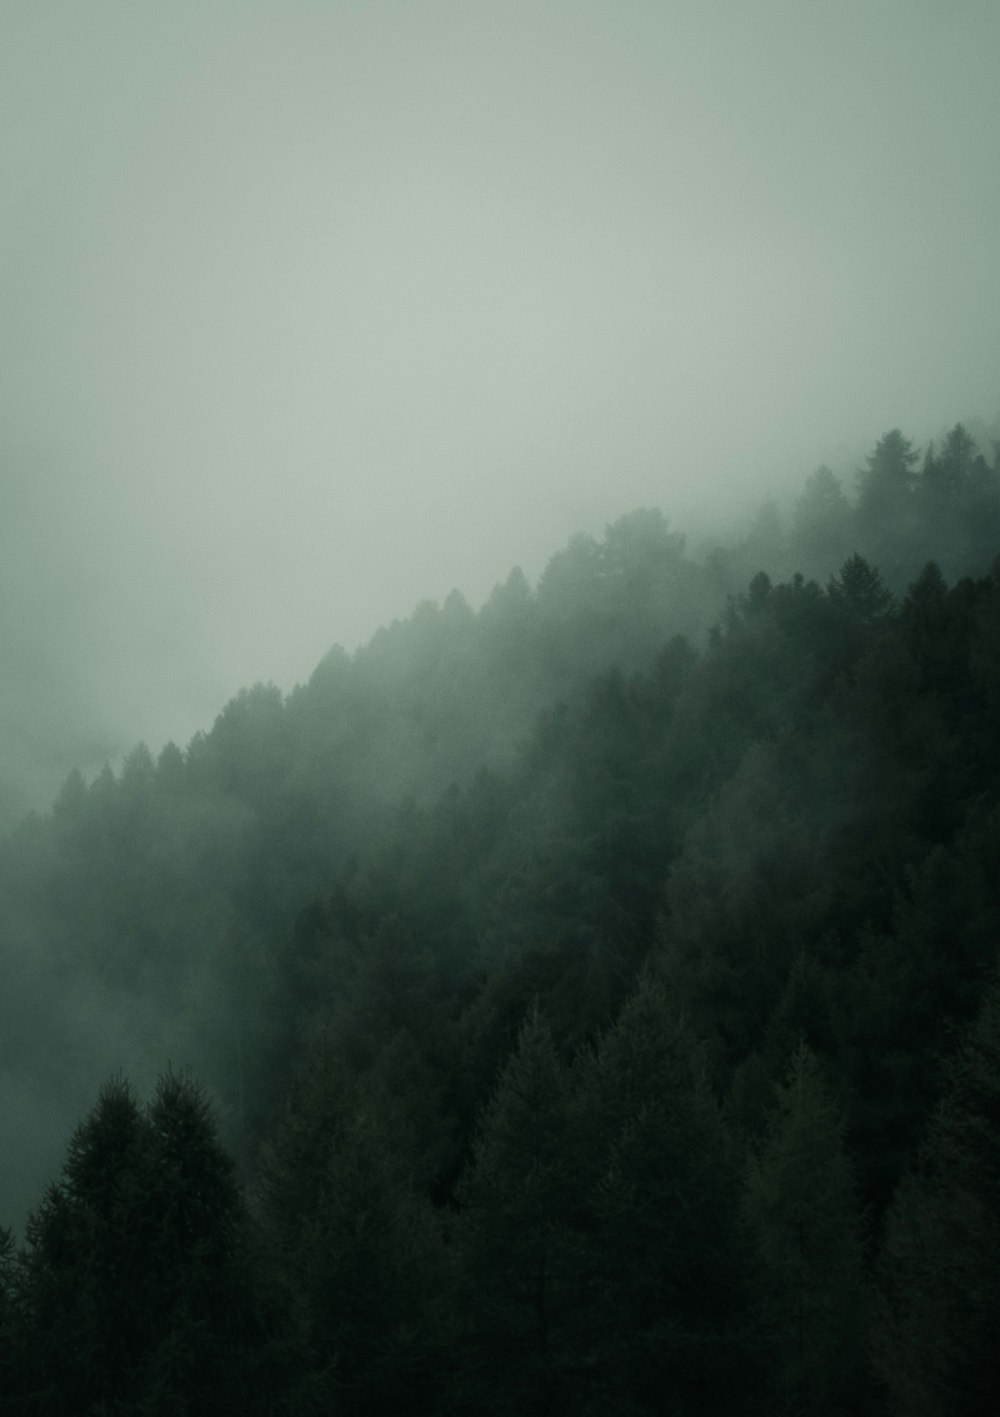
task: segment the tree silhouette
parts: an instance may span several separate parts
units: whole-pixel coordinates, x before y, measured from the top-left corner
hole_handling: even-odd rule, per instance
[[[548,1413],[559,1406],[565,1315],[569,1290],[571,1242],[566,1222],[570,1212],[574,1170],[569,1144],[568,1084],[545,1018],[534,1007],[521,1028],[514,1052],[503,1071],[484,1114],[471,1163],[457,1190],[461,1211],[457,1240],[462,1263],[466,1314],[469,1388],[496,1413]]]
[[[838,574],[830,580],[827,588],[830,599],[850,616],[863,624],[872,624],[886,615],[893,605],[893,597],[884,584],[878,571],[856,552],[843,564]]]
[[[996,1395],[1000,1388],[1000,1346],[997,1342],[997,1316],[1000,1311],[1000,978],[995,977],[960,1049],[947,1065],[945,1094],[931,1124],[918,1163],[905,1177],[890,1209],[879,1269],[879,1306],[871,1340],[875,1365],[889,1393],[893,1412],[902,1417],[985,1417],[996,1410]]]
[[[49,1414],[159,1413],[209,1410],[218,1413],[254,1412],[264,1405],[268,1387],[266,1330],[255,1311],[253,1286],[245,1254],[242,1203],[231,1162],[218,1143],[207,1099],[195,1083],[170,1073],[160,1080],[153,1101],[143,1110],[129,1084],[119,1079],[105,1085],[93,1110],[73,1135],[62,1172],[28,1222],[22,1284],[22,1321],[25,1341],[24,1381],[36,1410]]]
[[[854,1179],[843,1143],[843,1124],[827,1093],[815,1056],[804,1043],[794,1053],[786,1082],[779,1088],[762,1147],[749,1163],[746,1205],[763,1264],[762,1305],[774,1344],[776,1389],[781,1410],[826,1415],[848,1410],[857,1393],[863,1334],[862,1249]]]

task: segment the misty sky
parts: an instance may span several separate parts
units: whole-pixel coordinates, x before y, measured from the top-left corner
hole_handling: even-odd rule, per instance
[[[798,481],[824,460],[849,477],[864,449],[895,424],[921,442],[957,419],[1000,412],[998,0],[395,0],[244,0],[0,1],[0,626],[4,667],[0,731],[58,759],[73,731],[95,761],[137,740],[186,742],[240,686],[264,678],[290,689],[334,641],[353,647],[382,623],[458,586],[477,604],[516,562],[532,577],[574,530],[594,531],[634,506],[660,504],[680,529]]]

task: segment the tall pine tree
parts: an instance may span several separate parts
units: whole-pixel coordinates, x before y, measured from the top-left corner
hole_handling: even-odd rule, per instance
[[[242,1202],[231,1161],[220,1146],[208,1102],[195,1083],[170,1074],[160,1080],[153,1101],[143,1110],[130,1086],[120,1079],[104,1086],[94,1109],[74,1133],[62,1172],[28,1222],[19,1319],[24,1350],[23,1393],[28,1410],[56,1417],[102,1417],[106,1414],[252,1413],[264,1409],[274,1388],[268,1366],[267,1325],[257,1307],[247,1251]]]
[[[1000,1381],[1000,978],[995,978],[963,1043],[947,1067],[945,1093],[917,1163],[901,1184],[888,1215],[879,1267],[878,1308],[871,1341],[875,1364],[897,1417],[985,1417],[996,1412]]]
[[[764,1269],[759,1300],[772,1345],[776,1410],[790,1413],[831,1414],[861,1410],[864,1295],[862,1238],[853,1173],[844,1145],[842,1120],[831,1100],[814,1053],[803,1043],[794,1052],[786,1082],[777,1089],[777,1103],[769,1118],[764,1142],[748,1166],[746,1207]]]
[[[461,1210],[457,1232],[465,1321],[462,1401],[497,1414],[546,1413],[564,1409],[567,1309],[571,1301],[572,1239],[567,1221],[572,1209],[575,1173],[570,1145],[569,1084],[546,1021],[536,1006],[531,1010],[484,1114],[472,1159],[457,1188]]]
[[[741,1220],[738,1170],[718,1107],[708,1085],[700,1049],[688,1026],[678,1018],[662,985],[645,976],[581,1070],[580,1129],[586,1140],[584,1171],[587,1181],[582,1270],[590,1323],[584,1355],[590,1410],[654,1414],[663,1411],[729,1414],[754,1411],[758,1376],[757,1347],[751,1315],[752,1259]]]

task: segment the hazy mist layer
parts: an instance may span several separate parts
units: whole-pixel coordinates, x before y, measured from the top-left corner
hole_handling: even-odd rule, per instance
[[[335,640],[353,648],[383,622],[459,585],[474,603],[517,561],[532,576],[571,531],[597,531],[630,506],[661,504],[681,529],[728,517],[826,461],[847,477],[887,427],[924,441],[958,418],[997,413],[1000,172],[995,156],[1000,8],[991,0],[878,0],[819,7],[785,2],[575,3],[77,4],[6,0],[0,47],[0,509],[5,775],[30,799],[32,777],[15,760],[38,765],[45,789],[82,755],[94,766],[138,739],[185,741],[240,685],[268,677],[289,688]]]

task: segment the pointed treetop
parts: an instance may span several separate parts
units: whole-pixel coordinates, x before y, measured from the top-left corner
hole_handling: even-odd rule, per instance
[[[884,617],[893,607],[893,597],[884,584],[878,571],[856,552],[843,565],[838,575],[832,578],[828,584],[827,590],[830,600],[844,608],[853,618],[869,625]]]

